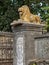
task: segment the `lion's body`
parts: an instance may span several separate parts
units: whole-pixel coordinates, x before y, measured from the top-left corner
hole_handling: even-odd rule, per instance
[[[20,17],[20,19],[21,19],[27,22],[37,23],[40,24],[41,22],[40,17],[31,13],[28,6],[26,5],[23,6],[18,9]]]

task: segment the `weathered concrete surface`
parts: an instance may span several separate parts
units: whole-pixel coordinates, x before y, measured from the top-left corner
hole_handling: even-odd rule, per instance
[[[47,34],[44,34],[40,36],[36,36],[35,39],[35,48],[36,58],[41,59],[43,59],[48,60],[49,58],[49,33],[45,33]]]
[[[15,43],[14,43],[14,62],[13,63],[14,65],[28,65],[29,62],[29,60],[32,60],[38,57],[39,58],[40,57],[40,54],[39,57],[38,57],[38,54],[39,53],[38,50],[40,51],[39,49],[36,48],[38,47],[38,44],[37,43],[38,43],[38,40],[36,38],[38,35],[41,36],[41,35],[44,35],[42,34],[43,33],[43,27],[45,26],[41,24],[41,25],[38,25],[39,24],[21,23],[21,24],[18,24],[18,23],[14,24],[14,25],[12,24],[12,29],[13,29],[13,31],[15,33],[15,41],[14,41]],[[21,53],[21,50],[23,51],[23,53]],[[21,59],[23,60],[21,61]],[[19,47],[19,48],[16,48]],[[21,49],[21,50],[18,49]],[[40,43],[40,41],[39,42]],[[21,47],[20,46],[21,46]],[[23,48],[22,48],[23,47]],[[37,49],[37,50],[36,49]],[[38,53],[37,53],[38,52]],[[22,63],[22,64],[21,64]]]

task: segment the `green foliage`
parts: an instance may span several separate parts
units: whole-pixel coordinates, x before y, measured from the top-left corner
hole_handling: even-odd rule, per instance
[[[24,5],[28,5],[30,9],[30,10],[33,14],[37,14],[38,15],[39,13],[42,21],[44,20],[45,22],[49,16],[49,13],[46,13],[44,12],[47,11],[49,12],[48,8],[49,10],[49,7],[47,7],[46,7],[47,5],[47,4],[49,1],[47,0],[44,1],[40,0],[0,0],[0,30],[3,31],[11,31],[11,27],[10,24],[13,20],[17,20],[19,18],[18,9],[20,6]],[[46,8],[46,9],[45,11],[45,6]],[[42,9],[42,7],[43,7],[43,8]]]
[[[49,6],[45,6],[47,7],[43,7],[40,9],[44,10],[48,10],[49,8]]]
[[[49,33],[49,6],[45,6],[45,7],[40,8],[45,11],[46,11],[46,14],[44,15],[47,27],[46,25],[46,28]]]
[[[15,9],[14,6],[14,5],[11,0],[4,0],[2,1],[1,1],[3,5],[0,4],[0,30],[3,31],[11,31],[11,27],[10,24],[14,19],[18,19],[18,16],[17,5]]]

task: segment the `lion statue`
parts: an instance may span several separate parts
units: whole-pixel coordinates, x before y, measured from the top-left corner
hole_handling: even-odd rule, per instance
[[[24,5],[18,9],[19,15],[20,15],[20,19],[24,20],[26,22],[38,23],[39,25],[41,22],[41,20],[39,16],[37,15],[32,14],[30,11],[28,6],[26,5]]]

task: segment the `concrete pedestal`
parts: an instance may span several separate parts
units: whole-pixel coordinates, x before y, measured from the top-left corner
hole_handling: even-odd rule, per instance
[[[40,35],[42,35],[43,31],[43,27],[46,25],[40,24],[41,25],[31,23],[27,23],[18,22],[10,24],[12,25],[12,29],[14,33],[15,37],[14,35],[14,60],[13,65],[28,65],[30,59],[31,60],[36,59],[35,46],[34,41],[34,37],[39,34]]]

